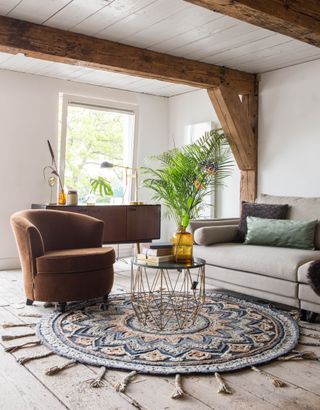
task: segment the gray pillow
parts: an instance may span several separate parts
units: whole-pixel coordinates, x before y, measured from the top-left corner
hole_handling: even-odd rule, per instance
[[[236,240],[237,234],[237,229],[238,229],[237,225],[227,225],[223,226],[212,226],[199,228],[195,230],[194,237],[194,242],[199,245],[208,246],[217,243],[223,243],[232,242]]]
[[[270,246],[305,249],[314,249],[314,235],[316,226],[318,222],[317,220],[309,221],[277,220],[253,217],[248,216],[247,219],[247,234],[245,240],[245,244],[249,244]]]

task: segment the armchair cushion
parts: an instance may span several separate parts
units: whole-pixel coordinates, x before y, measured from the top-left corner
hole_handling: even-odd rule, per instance
[[[209,226],[200,228],[195,230],[194,236],[194,240],[196,244],[206,246],[218,243],[222,243],[233,242],[237,239],[238,225],[225,225],[223,226]]]
[[[37,270],[38,274],[57,273],[73,273],[95,271],[104,269],[108,266],[112,266],[115,261],[115,253],[113,248],[107,247],[101,248],[71,249],[65,250],[45,252],[45,255],[38,257],[36,261]]]

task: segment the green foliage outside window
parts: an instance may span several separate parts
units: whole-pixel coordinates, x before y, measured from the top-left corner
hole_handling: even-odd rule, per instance
[[[106,177],[111,183],[112,189],[109,189],[109,195],[113,190],[114,196],[122,197],[123,193],[123,175],[122,171],[115,168],[108,175],[104,175],[104,171],[99,168],[102,161],[107,160],[114,163],[122,164],[124,160],[125,131],[127,115],[95,109],[91,109],[75,106],[68,106],[65,166],[65,187],[68,189],[77,189],[80,202],[85,202],[89,194],[92,187],[90,181],[97,178],[102,175]],[[97,203],[101,203],[110,202],[111,199],[103,195],[97,198]]]

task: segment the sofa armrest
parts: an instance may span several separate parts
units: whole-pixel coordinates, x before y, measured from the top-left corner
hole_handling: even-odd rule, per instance
[[[217,226],[208,226],[196,229],[194,233],[194,240],[196,244],[206,246],[218,243],[222,243],[233,242],[237,239],[238,225],[219,225]]]
[[[213,226],[223,226],[232,225],[234,226],[239,224],[240,220],[240,218],[217,218],[213,219],[198,219],[190,220],[190,224],[189,225],[191,232],[192,233],[194,233],[196,229]]]

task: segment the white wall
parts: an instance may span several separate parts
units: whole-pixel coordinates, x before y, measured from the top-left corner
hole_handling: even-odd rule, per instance
[[[50,138],[57,153],[58,129],[58,103],[59,93],[66,93],[127,103],[136,104],[138,108],[137,163],[142,166],[146,157],[168,150],[168,98],[158,97],[72,82],[33,75],[4,71],[0,71],[0,176],[1,180],[0,215],[0,269],[14,268],[18,266],[17,253],[9,222],[10,215],[14,212],[23,209],[30,208],[31,203],[41,203],[49,201],[49,190],[43,179],[42,170],[50,161],[46,140]],[[142,189],[140,200],[149,200],[148,193]],[[167,234],[164,226],[163,235]]]
[[[218,127],[220,127],[219,121],[208,96],[206,90],[200,90],[169,98],[169,121],[170,143],[171,148],[174,140],[176,146],[180,146],[186,143],[184,136],[184,130],[187,125],[211,121]],[[239,215],[240,175],[237,165],[235,164],[233,175],[225,181],[225,186],[219,191],[219,200],[217,206],[217,217],[234,217]]]
[[[263,74],[260,84],[259,141],[258,166],[258,192],[280,195],[307,196],[320,196],[320,60],[315,61]]]

